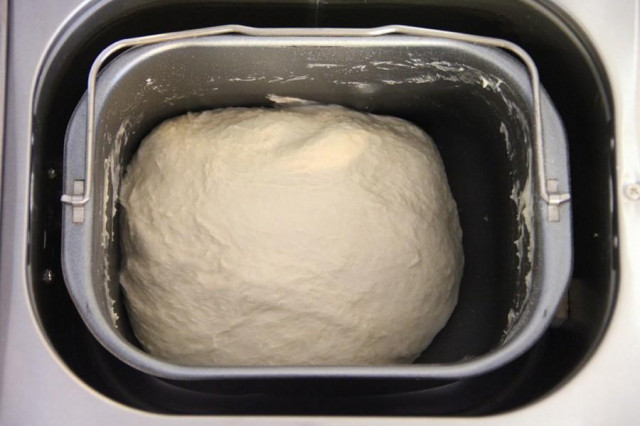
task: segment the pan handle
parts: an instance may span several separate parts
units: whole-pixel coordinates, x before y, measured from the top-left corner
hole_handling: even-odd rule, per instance
[[[88,78],[87,103],[88,101],[86,130],[85,177],[81,191],[76,190],[73,194],[64,194],[61,198],[61,202],[73,206],[75,210],[83,209],[85,204],[91,199],[93,184],[93,156],[95,144],[95,92],[98,73],[106,60],[119,51],[132,47],[191,38],[217,35],[232,34],[266,37],[284,36],[297,37],[331,36],[336,37],[369,37],[395,34],[425,37],[437,37],[504,49],[516,55],[525,65],[530,76],[534,107],[534,143],[537,166],[536,171],[539,195],[548,205],[547,219],[552,222],[560,221],[559,206],[570,200],[570,194],[558,190],[557,179],[547,177],[542,132],[540,85],[538,71],[532,58],[519,46],[509,41],[495,38],[410,26],[394,25],[365,29],[341,28],[259,28],[237,25],[226,25],[207,28],[124,39],[114,43],[101,52],[93,63]]]

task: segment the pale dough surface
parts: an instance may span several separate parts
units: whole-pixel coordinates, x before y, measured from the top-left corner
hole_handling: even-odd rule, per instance
[[[408,363],[415,359],[445,324],[456,304],[463,265],[462,236],[457,212],[437,149],[428,135],[403,119],[360,113],[336,106],[301,106],[276,109],[232,108],[184,115],[161,123],[143,142],[129,166],[121,190],[121,202],[126,211],[123,227],[122,283],[134,332],[149,353],[178,364],[206,366],[251,365],[352,365]]]

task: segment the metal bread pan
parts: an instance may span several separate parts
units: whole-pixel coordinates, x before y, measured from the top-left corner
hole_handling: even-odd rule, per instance
[[[69,123],[65,142],[63,232],[63,268],[69,292],[90,331],[109,351],[133,367],[159,377],[184,381],[209,379],[319,377],[459,379],[484,373],[509,362],[528,349],[546,329],[568,283],[571,265],[571,217],[566,143],[561,121],[545,91],[539,85],[535,65],[521,49],[506,41],[410,27],[387,27],[372,29],[262,29],[227,26],[120,41],[100,55],[92,70],[88,90]],[[118,280],[120,258],[118,188],[126,166],[142,138],[162,120],[190,111],[236,106],[272,107],[267,95],[295,97],[328,104],[339,104],[362,111],[399,116],[411,121],[433,136],[443,158],[451,189],[458,206],[464,237],[465,267],[458,304],[447,325],[414,364],[377,367],[195,367],[170,363],[145,353],[131,332]]]

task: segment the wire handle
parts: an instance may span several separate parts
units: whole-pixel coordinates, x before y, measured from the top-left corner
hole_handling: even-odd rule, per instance
[[[82,192],[78,194],[64,194],[60,200],[77,208],[85,205],[90,199],[93,186],[93,155],[95,144],[95,93],[98,73],[106,60],[117,52],[127,48],[183,39],[226,34],[236,34],[265,37],[283,36],[302,37],[324,36],[343,37],[366,37],[396,34],[426,37],[437,37],[504,49],[516,55],[525,65],[530,76],[534,107],[534,141],[537,164],[536,170],[540,197],[548,204],[548,221],[559,221],[559,206],[571,199],[570,194],[557,192],[557,179],[547,179],[545,168],[542,128],[540,85],[538,71],[532,58],[519,46],[509,41],[495,38],[439,30],[399,25],[393,25],[367,29],[341,28],[259,28],[237,25],[227,25],[200,29],[138,37],[121,40],[112,44],[100,53],[92,65],[88,78],[87,102],[88,102],[87,116],[85,168],[85,179]]]

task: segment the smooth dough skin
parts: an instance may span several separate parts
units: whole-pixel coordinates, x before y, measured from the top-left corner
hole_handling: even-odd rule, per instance
[[[285,365],[361,365],[410,363],[421,353],[447,321],[456,303],[463,265],[462,236],[456,206],[449,189],[441,159],[429,135],[402,119],[359,113],[339,106],[313,106],[272,109],[232,108],[185,115],[163,122],[144,140],[128,168],[119,198],[126,212],[123,222],[123,265],[121,279],[134,332],[148,353],[177,364],[198,366]]]

